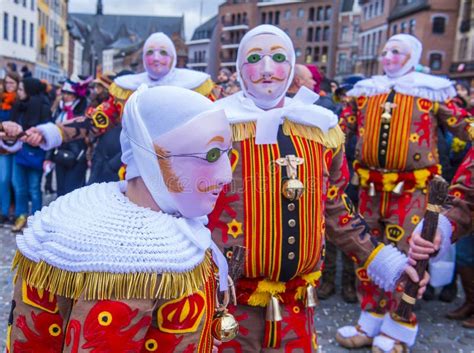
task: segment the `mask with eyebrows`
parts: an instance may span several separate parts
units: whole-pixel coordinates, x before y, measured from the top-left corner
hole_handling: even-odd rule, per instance
[[[163,212],[190,218],[205,216],[212,211],[218,196],[224,185],[231,182],[231,168],[228,154],[231,146],[231,133],[229,124],[223,110],[214,111],[212,102],[198,93],[178,87],[162,86],[147,89],[143,84],[129,99],[125,105],[123,121],[123,130],[121,134],[122,160],[127,165],[126,180],[140,176],[157,204]],[[185,101],[186,105],[180,105],[175,102]]]
[[[284,98],[293,78],[294,73],[295,59],[294,49],[291,40],[285,33],[275,26],[267,25],[261,25],[246,33],[242,40],[238,50],[237,61],[237,70],[239,79],[245,96],[253,100],[256,105],[263,109],[270,109],[275,107]]]
[[[422,51],[422,43],[415,37],[408,34],[398,34],[389,38],[382,51],[381,56],[381,60],[384,71],[387,76],[391,78],[395,78],[403,76],[415,68],[419,63]]]
[[[158,80],[162,78],[175,68],[176,64],[176,51],[173,43],[168,36],[161,32],[157,32],[149,36],[144,45],[143,50],[143,64],[146,71],[151,79]]]

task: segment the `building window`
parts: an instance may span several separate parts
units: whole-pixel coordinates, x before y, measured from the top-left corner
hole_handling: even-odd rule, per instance
[[[13,19],[13,42],[17,43],[18,41],[18,21],[17,16],[14,16]]]
[[[429,57],[429,68],[430,66],[431,70],[436,71],[441,70],[442,66],[442,54],[438,53],[431,53]]]
[[[398,28],[397,30],[397,24],[394,24],[392,27],[392,35],[398,34],[397,33]]]
[[[302,53],[300,48],[296,48],[295,53],[296,57],[300,57]]]
[[[380,14],[383,14],[384,10],[384,0],[381,0],[380,3]]]
[[[299,18],[303,18],[304,16],[304,9],[300,8],[297,13]]]
[[[302,28],[297,28],[296,31],[296,36],[297,38],[301,38],[302,36]]]
[[[30,47],[34,47],[34,24],[32,23],[30,23],[30,30],[29,45]]]
[[[314,50],[314,54],[313,59],[315,62],[319,62],[320,49],[319,47],[315,47]]]
[[[342,26],[341,31],[341,35],[340,39],[343,43],[344,42],[348,40],[348,34],[349,30],[348,26],[344,26],[346,25]]]
[[[323,33],[323,37],[322,40],[324,41],[328,41],[329,39],[329,34],[330,32],[329,27],[324,27]]]
[[[273,12],[269,12],[268,15],[268,22],[269,24],[273,24]]]
[[[322,7],[318,7],[317,10],[317,15],[316,17],[317,21],[321,21],[323,20],[324,8]]]
[[[445,31],[446,18],[444,17],[438,16],[433,18],[432,31],[432,33],[437,34],[443,34]]]
[[[337,66],[338,66],[337,70],[339,74],[345,73],[346,72],[347,62],[347,54],[345,53],[340,53],[338,56],[338,62]]]
[[[405,33],[406,31],[406,22],[402,22],[401,24],[400,31],[401,33]]]
[[[24,5],[22,6],[26,8],[27,6],[27,0],[23,0],[22,4]]]
[[[325,20],[330,20],[332,15],[332,10],[331,6],[326,6],[325,11]]]
[[[468,40],[468,38],[462,38],[460,42],[458,57],[458,60],[466,60],[467,58]]]
[[[285,20],[290,20],[291,18],[291,10],[286,10],[285,13]]]
[[[315,11],[313,7],[310,7],[308,17],[308,21],[314,21],[315,13]]]
[[[415,33],[416,21],[415,19],[411,19],[409,22],[409,33],[413,35]]]
[[[278,25],[279,25],[280,15],[280,11],[276,11],[275,14],[275,23],[273,24]]]
[[[376,3],[375,1],[374,15],[377,16],[379,15],[379,5],[378,0]]]
[[[307,39],[305,39],[309,42],[311,42],[313,39],[313,27],[309,27],[307,30]]]
[[[307,63],[311,63],[312,61],[312,49],[311,47],[307,47],[305,53],[305,62]]]
[[[22,45],[26,45],[26,21],[24,20],[22,20],[22,24],[21,33],[22,31],[21,43]]]
[[[35,9],[35,0],[31,0],[30,3],[30,9],[34,11]]]
[[[261,15],[261,23],[264,24],[266,23],[266,14],[264,11]]]
[[[9,28],[9,17],[8,13],[4,12],[3,17],[3,38],[4,40],[8,40],[9,36],[8,30]]]
[[[321,62],[324,63],[326,63],[328,58],[327,55],[328,51],[328,47],[324,46],[322,48]]]
[[[368,14],[369,18],[372,18],[373,16],[373,4],[370,4],[369,6],[369,10]]]
[[[320,41],[321,39],[321,28],[319,27],[317,27],[315,33],[315,41]]]

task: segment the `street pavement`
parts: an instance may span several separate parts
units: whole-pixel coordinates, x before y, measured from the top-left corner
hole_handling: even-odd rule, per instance
[[[453,303],[448,304],[437,301],[427,302],[421,302],[421,307],[416,311],[420,326],[417,343],[412,349],[412,353],[428,352],[433,353],[474,353],[474,330],[463,329],[459,322],[451,321],[444,318],[443,314],[462,303],[464,294],[460,293]],[[348,350],[339,346],[334,339],[337,328],[341,326],[353,323],[359,312],[357,304],[345,304],[338,293],[326,301],[322,301],[317,309],[316,328],[318,332],[318,339],[320,347],[319,353],[368,353],[371,349]],[[0,296],[0,331],[2,346],[1,350],[3,353],[5,345],[6,329],[10,307],[12,288],[12,274],[10,270],[10,265],[16,249],[15,237],[9,229],[0,227],[1,251],[0,277],[1,281]]]

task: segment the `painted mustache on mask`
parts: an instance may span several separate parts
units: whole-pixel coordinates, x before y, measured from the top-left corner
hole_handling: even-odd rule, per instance
[[[199,184],[197,187],[198,191],[204,193],[212,191],[217,190],[219,191],[221,188],[221,186],[217,185],[206,186],[202,186],[202,184]]]
[[[258,79],[254,81],[255,80],[250,79],[253,84],[257,84],[262,82],[265,81],[274,80],[278,82],[282,82],[286,79],[285,78],[281,78],[274,76],[273,76],[268,79],[269,78],[263,78],[263,77]]]

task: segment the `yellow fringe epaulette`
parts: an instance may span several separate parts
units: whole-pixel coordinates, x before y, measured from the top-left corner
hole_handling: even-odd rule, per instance
[[[345,138],[344,134],[338,125],[332,128],[326,133],[322,132],[319,128],[304,125],[285,120],[283,124],[283,133],[288,136],[291,135],[308,139],[321,144],[328,148],[337,148],[344,144]],[[233,140],[235,142],[242,141],[249,138],[255,137],[256,129],[256,122],[246,122],[242,123],[232,124]]]
[[[73,272],[60,269],[43,262],[36,263],[17,251],[12,264],[12,270],[17,270],[16,277],[20,276],[28,285],[49,291],[53,295],[58,295],[68,298],[77,299],[82,296],[85,300],[126,299],[170,299],[192,294],[201,289],[205,283],[213,274],[212,262],[208,251],[203,261],[193,269],[187,272],[179,273],[141,273],[121,274],[102,272]]]
[[[213,89],[215,85],[213,81],[210,79],[208,79],[199,86],[192,90],[204,96],[207,96],[211,94]]]
[[[126,89],[119,86],[114,82],[110,85],[109,89],[109,93],[116,98],[116,99],[125,101],[130,97],[133,92],[132,90]]]

